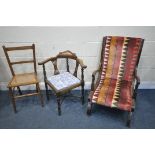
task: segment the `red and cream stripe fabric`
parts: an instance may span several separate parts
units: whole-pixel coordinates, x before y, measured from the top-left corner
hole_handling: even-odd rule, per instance
[[[132,94],[131,89],[133,77],[134,70],[136,66],[137,62],[140,52],[140,48],[142,43],[142,39],[138,38],[120,37],[115,37],[109,36],[104,38],[106,42],[103,50],[102,67],[102,72],[100,76],[100,80],[96,89],[93,93],[91,98],[92,102],[103,105],[107,106],[114,107],[125,110],[131,110],[132,104]]]

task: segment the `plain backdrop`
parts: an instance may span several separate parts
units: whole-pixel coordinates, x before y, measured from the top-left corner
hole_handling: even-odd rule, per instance
[[[155,89],[155,62],[154,64],[155,54],[154,50],[155,48],[155,27],[143,26],[47,26],[36,26],[34,27],[30,26],[26,26],[22,27],[20,26],[12,27],[4,27],[0,27],[0,72],[3,73],[0,77],[0,90],[6,90],[8,81],[11,79],[11,75],[2,46],[15,46],[30,45],[35,42],[36,48],[36,58],[37,62],[44,60],[48,58],[56,55],[60,52],[67,50],[69,50],[77,54],[77,56],[81,58],[87,66],[87,68],[85,71],[85,88],[90,90],[92,72],[97,69],[99,65],[102,43],[103,36],[113,35],[114,36],[120,36],[139,37],[145,39],[144,45],[138,68],[138,73],[141,79],[141,84],[139,88],[144,89]],[[16,61],[28,59],[31,59],[33,53],[27,52],[29,53],[24,52],[16,51],[15,52],[11,52],[10,56],[12,61]],[[24,64],[22,65],[15,65],[14,68],[17,73],[31,72],[33,65]],[[42,89],[44,89],[43,76],[42,66],[37,66],[38,73],[41,84]],[[47,73],[49,78],[53,73],[53,67],[52,63],[48,63],[46,67]],[[59,61],[59,70],[62,72],[66,71],[65,61]],[[71,72],[74,72],[75,66],[75,62],[70,61],[70,68]],[[34,87],[23,87],[26,89],[34,89]],[[77,76],[80,77],[80,68]]]
[[[154,6],[154,0],[132,0],[128,1],[120,0],[109,0],[107,1],[101,0],[46,0],[42,1],[30,0],[23,1],[19,0],[9,1],[11,0],[1,1],[0,16],[0,25],[5,26],[80,26],[155,26],[154,13],[155,15]],[[155,154],[154,145],[155,134],[154,130],[0,130],[0,150],[2,155],[19,154],[35,154],[39,155],[44,154],[52,154],[56,155],[63,154],[71,155],[75,154],[87,154],[91,155],[98,154],[124,154],[128,155],[135,154],[147,154],[151,155]],[[15,31],[15,36],[19,36],[18,31]],[[6,31],[0,33],[0,35],[5,35]],[[97,37],[100,42],[102,37]],[[3,74],[0,71],[0,76]]]

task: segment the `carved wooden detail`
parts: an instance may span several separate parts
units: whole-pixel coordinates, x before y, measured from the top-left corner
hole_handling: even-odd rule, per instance
[[[69,61],[67,57],[66,60],[66,64],[67,72],[70,72],[69,65]]]
[[[52,61],[54,68],[54,75],[56,75],[60,73],[57,66],[57,59],[53,61]]]
[[[75,70],[73,74],[76,78],[77,77],[77,73],[79,64],[76,60],[76,65]]]

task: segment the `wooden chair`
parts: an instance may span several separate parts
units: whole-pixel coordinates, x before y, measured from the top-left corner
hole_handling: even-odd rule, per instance
[[[73,53],[70,51],[69,51],[60,52],[60,53],[54,57],[49,58],[37,64],[44,66],[43,67],[44,78],[45,86],[46,90],[47,100],[49,100],[48,87],[48,86],[53,90],[55,94],[57,99],[58,109],[58,114],[61,115],[61,104],[63,100],[60,101],[61,96],[69,92],[73,89],[77,87],[81,86],[81,90],[82,94],[81,95],[82,103],[84,103],[84,70],[87,66],[83,64],[83,61],[77,57],[75,53]],[[57,62],[58,59],[66,59],[66,64],[67,72],[61,73],[60,73],[58,69]],[[45,64],[49,62],[53,62],[52,63],[54,67],[54,75],[50,77],[47,77],[46,73]],[[76,63],[74,72],[73,75],[70,71],[69,60],[75,60]],[[77,78],[77,73],[79,64],[81,67],[81,79]]]
[[[98,69],[92,73],[92,78],[91,91],[88,100],[87,114],[90,115],[92,112],[92,105],[95,104],[101,105],[126,111],[128,111],[127,127],[128,126],[130,126],[132,112],[134,111],[135,105],[135,101],[137,93],[137,90],[140,83],[140,79],[137,75],[137,68],[144,40],[140,38],[120,37],[108,36],[103,38],[103,43],[102,47],[100,64]],[[98,77],[96,80],[95,77],[98,72]]]
[[[3,49],[12,74],[12,78],[8,85],[9,91],[10,96],[11,96],[13,107],[15,113],[17,112],[16,107],[16,102],[15,104],[16,99],[28,96],[39,95],[41,101],[42,107],[43,105],[43,99],[40,90],[39,84],[39,80],[37,78],[36,60],[35,51],[35,46],[33,43],[32,46],[28,46],[12,47],[7,47],[3,46]],[[22,50],[26,51],[31,50],[33,51],[33,59],[24,61],[15,61],[13,62],[10,60],[9,53],[13,51],[15,52],[20,51]],[[14,65],[26,64],[27,63],[33,63],[34,67],[34,72],[31,73],[15,74],[15,72],[13,68]],[[20,88],[20,86],[32,85],[32,84],[36,86],[36,91],[35,93],[23,94]],[[17,88],[19,93],[19,95],[15,95],[14,91],[16,87]]]

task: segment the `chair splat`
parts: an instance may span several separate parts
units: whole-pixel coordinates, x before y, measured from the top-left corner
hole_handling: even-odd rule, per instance
[[[60,73],[57,66],[57,59],[53,61],[52,61],[54,68],[54,75],[56,75]]]
[[[77,73],[79,64],[76,60],[76,65],[75,70],[73,74],[76,78],[77,77]]]
[[[66,58],[66,64],[67,72],[70,72],[69,65],[69,60],[70,59]]]

